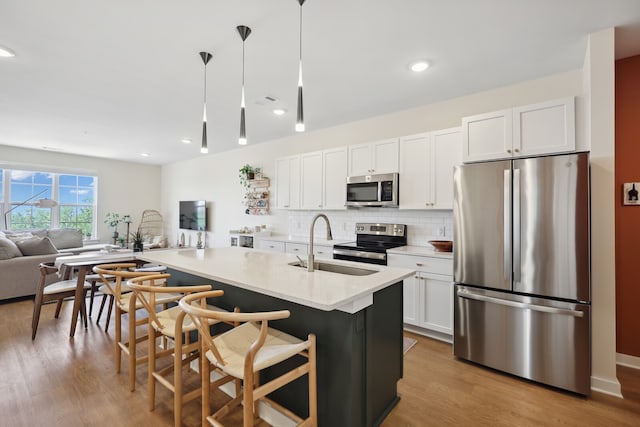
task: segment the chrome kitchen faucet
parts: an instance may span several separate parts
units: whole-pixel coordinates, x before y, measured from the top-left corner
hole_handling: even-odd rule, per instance
[[[330,225],[328,217],[324,214],[316,214],[311,222],[310,229],[309,248],[307,266],[307,272],[314,272],[314,253],[313,249],[314,243],[314,228],[316,220],[321,217],[325,220],[326,224],[327,233],[326,240],[332,240],[332,234]]]

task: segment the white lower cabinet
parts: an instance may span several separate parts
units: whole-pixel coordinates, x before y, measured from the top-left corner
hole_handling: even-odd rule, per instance
[[[285,242],[285,252],[291,254],[302,256],[307,256],[308,249],[308,245],[301,243],[299,243]]]
[[[331,245],[320,245],[314,244],[314,248],[313,249],[315,258],[318,259],[333,259],[333,246]]]
[[[260,239],[258,244],[258,248],[262,250],[272,251],[277,252],[285,252],[285,246],[284,242],[280,241],[268,240],[264,240]]]
[[[448,258],[408,255],[388,254],[388,266],[393,267],[410,268],[417,271],[414,275],[404,280],[403,295],[403,321],[406,329],[439,339],[451,342],[453,329],[453,260]]]

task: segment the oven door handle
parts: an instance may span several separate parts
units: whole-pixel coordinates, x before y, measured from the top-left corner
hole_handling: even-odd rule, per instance
[[[381,253],[361,251],[357,251],[338,249],[333,248],[333,255],[339,255],[371,259],[382,260],[386,259],[386,254]]]

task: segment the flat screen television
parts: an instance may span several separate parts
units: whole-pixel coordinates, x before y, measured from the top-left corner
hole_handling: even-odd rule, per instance
[[[179,228],[182,229],[204,231],[207,229],[207,218],[206,201],[202,200],[196,201],[179,201]]]

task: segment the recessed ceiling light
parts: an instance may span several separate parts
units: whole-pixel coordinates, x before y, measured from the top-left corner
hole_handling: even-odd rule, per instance
[[[185,144],[189,144],[193,141],[190,139],[182,139],[181,142]]]
[[[0,46],[0,57],[14,57],[15,55],[15,53],[10,49],[3,46]]]
[[[273,110],[273,113],[278,116],[281,116],[285,114],[286,112],[286,110],[281,108],[277,108]]]
[[[148,153],[141,153],[140,155],[143,157],[148,157],[151,155]]]
[[[430,64],[426,61],[416,61],[410,65],[410,69],[415,72],[420,72],[424,71],[428,68]]]

